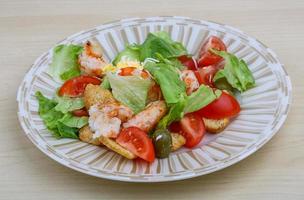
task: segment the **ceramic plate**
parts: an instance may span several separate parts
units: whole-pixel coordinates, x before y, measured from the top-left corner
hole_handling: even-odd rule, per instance
[[[228,47],[228,51],[245,60],[248,64],[256,80],[256,87],[243,93],[239,97],[242,109],[239,116],[221,133],[216,135],[209,135],[194,149],[182,149],[173,153],[166,159],[156,159],[153,164],[148,164],[142,161],[130,161],[105,148],[95,146],[71,139],[56,140],[47,130],[38,114],[38,105],[34,95],[37,90],[49,97],[53,96],[55,89],[60,86],[46,73],[52,57],[52,48],[37,59],[24,78],[19,88],[17,98],[19,110],[18,114],[21,126],[29,139],[44,153],[61,164],[78,171],[94,176],[114,180],[134,182],[157,182],[179,180],[204,175],[224,168],[238,162],[253,153],[273,137],[286,119],[291,100],[291,82],[283,66],[279,61],[274,52],[256,39],[235,28],[223,24],[181,17],[154,17],[150,18],[138,18],[126,19],[105,24],[89,30],[82,31],[67,38],[57,44],[75,43],[80,44],[93,37],[97,39],[102,46],[106,60],[111,61],[117,53],[123,49],[126,43],[142,43],[149,32],[153,32],[161,30],[167,31],[173,39],[183,43],[191,54],[196,55],[203,41],[211,35],[215,35],[221,38]]]

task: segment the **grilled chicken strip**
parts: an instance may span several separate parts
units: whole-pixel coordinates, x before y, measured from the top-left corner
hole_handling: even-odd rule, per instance
[[[166,105],[164,101],[160,100],[161,101],[156,101],[149,104],[146,108],[146,109],[137,114],[125,123],[123,125],[124,128],[133,127],[131,126],[137,127],[143,130],[143,131],[148,132],[154,128],[162,117],[165,115],[167,110]]]

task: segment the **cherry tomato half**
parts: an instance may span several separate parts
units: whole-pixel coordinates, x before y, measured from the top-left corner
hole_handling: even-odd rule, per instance
[[[189,57],[185,55],[183,56],[178,57],[178,60],[185,66],[189,69],[192,70],[196,70],[198,68],[196,60],[192,57]]]
[[[88,84],[98,85],[102,82],[97,78],[92,76],[84,75],[80,75],[82,76],[75,77],[68,80],[62,85],[58,92],[59,95],[61,96],[78,97],[83,95],[85,88]]]
[[[225,45],[221,39],[215,36],[211,36],[203,45],[201,49],[200,49],[198,62],[198,66],[201,67],[218,64],[222,59],[223,58],[217,55],[216,55],[209,51],[212,48],[221,51],[227,51],[227,49]]]
[[[136,127],[128,127],[130,128],[123,129],[118,136],[116,140],[116,142],[136,155],[141,158],[149,162],[153,162],[155,158],[154,146],[153,145],[152,140],[148,137],[147,133],[140,129]]]
[[[206,67],[200,68],[194,72],[198,81],[200,85],[203,84],[210,86],[210,87],[214,87],[213,80],[213,78],[215,74],[218,70],[214,65],[211,65]]]
[[[191,148],[195,146],[200,143],[205,133],[205,127],[202,118],[198,115],[194,113],[189,113],[184,116],[179,122],[174,122],[170,125],[169,129],[170,131],[178,133],[184,136],[186,140],[185,147]]]
[[[234,97],[227,93],[223,91],[220,97],[205,107],[196,112],[202,117],[213,119],[222,119],[228,117],[233,117],[237,115],[240,111],[240,106],[238,102]]]

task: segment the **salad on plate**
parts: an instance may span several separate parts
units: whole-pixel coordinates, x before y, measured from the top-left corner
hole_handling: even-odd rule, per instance
[[[48,130],[57,138],[73,138],[95,145],[103,146],[129,159],[140,158],[151,163],[157,158],[167,158],[170,153],[183,147],[188,148],[193,148],[203,140],[206,133],[213,134],[223,131],[232,119],[237,116],[241,109],[235,95],[254,87],[255,81],[245,61],[228,52],[224,42],[216,36],[210,36],[201,46],[197,59],[189,54],[183,44],[172,40],[168,33],[162,32],[149,33],[143,44],[128,44],[110,63],[104,59],[102,47],[97,39],[91,39],[82,44],[62,44],[55,47],[53,51],[53,56],[48,73],[56,81],[62,84],[54,93],[53,98],[48,98],[39,91],[36,92],[36,97],[39,103],[39,114]]]

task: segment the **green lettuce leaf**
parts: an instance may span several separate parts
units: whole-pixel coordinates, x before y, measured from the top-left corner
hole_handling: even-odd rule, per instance
[[[55,106],[55,110],[60,112],[65,113],[79,109],[83,108],[84,106],[84,102],[82,98],[75,98],[65,97],[67,96],[61,97],[57,96],[56,99],[56,101],[59,103]]]
[[[82,47],[83,46],[70,44],[71,45],[59,45],[54,48],[52,62],[49,69],[49,73],[56,81],[60,82],[71,78],[80,75],[80,70],[78,66],[78,56],[82,51]]]
[[[188,113],[194,112],[206,106],[210,103],[214,101],[215,99],[221,95],[221,91],[219,90],[215,90],[217,91],[213,92],[213,89],[205,85],[201,85],[198,89],[189,96],[187,96],[187,102],[184,111],[185,114]]]
[[[171,65],[162,63],[147,62],[144,67],[145,69],[151,73],[156,81],[160,86],[163,95],[165,100],[168,105],[178,103],[182,94],[185,94],[186,90],[185,84],[181,79],[179,74],[176,68]]]
[[[107,89],[107,90],[111,89],[111,86],[109,81],[106,75],[103,79],[102,83],[100,85],[103,89]]]
[[[186,49],[183,45],[183,44],[179,42],[173,41],[167,32],[163,31],[158,31],[160,32],[155,32],[154,35],[155,35],[160,38],[161,38],[165,41],[171,44],[178,53],[176,53],[180,55],[176,56],[171,56],[173,57],[177,57],[182,55],[186,55],[188,54]]]
[[[60,76],[61,79],[63,80],[67,80],[77,76],[81,75],[80,70],[78,68],[77,66],[77,68],[73,68],[67,71],[63,72]]]
[[[63,118],[60,119],[60,122],[69,127],[77,128],[81,128],[86,125],[88,124],[88,117],[84,116],[82,117],[78,117],[71,115],[73,114],[68,113],[64,115]]]
[[[78,139],[78,128],[71,127],[67,126],[61,122],[59,121],[57,124],[57,129],[60,136],[60,138],[69,138]]]
[[[48,130],[50,130],[55,137],[58,138],[60,137],[60,133],[58,131],[57,124],[59,119],[61,119],[64,115],[64,114],[60,112],[55,110],[55,106],[58,104],[53,100],[49,99],[43,96],[41,92],[36,92],[36,97],[38,101],[39,105],[39,107],[38,112]]]
[[[43,96],[41,92],[39,91],[37,91],[35,95],[37,99],[39,104],[39,108],[38,110],[39,114],[46,114],[51,110],[57,105],[57,102],[53,100],[47,98]]]
[[[140,59],[140,53],[139,49],[134,46],[126,46],[126,48],[122,51],[119,53],[118,54],[112,62],[113,65],[117,65],[117,63],[123,60],[134,61],[139,61]]]
[[[181,43],[173,41],[168,34],[169,33],[163,32],[158,32],[154,33],[149,33],[145,41],[140,47],[140,61],[144,61],[147,58],[157,58],[156,54],[158,53],[161,54],[164,58],[168,58],[177,57],[188,54],[186,49],[185,48]]]
[[[184,115],[184,111],[186,104],[186,98],[183,96],[181,96],[180,100],[175,104],[171,106],[169,111],[159,122],[157,126],[157,128],[165,129],[169,125],[174,121],[180,120],[183,116]]]
[[[157,59],[159,62],[167,64],[175,67],[180,70],[184,70],[185,68],[185,66],[176,58],[164,58],[161,54],[157,53],[155,54],[157,58]]]
[[[179,101],[175,104],[171,106],[169,111],[166,116],[163,117],[158,124],[158,128],[165,128],[169,125],[174,121],[180,120],[184,115],[185,114],[189,113],[194,112],[206,106],[210,103],[212,102],[221,95],[221,91],[217,89],[214,93],[213,91],[210,87],[203,85],[201,85],[198,90],[197,90],[190,95],[191,96],[186,96],[186,94],[182,95]]]
[[[36,92],[36,97],[38,101],[39,105],[39,107],[38,112],[48,130],[50,130],[53,135],[57,138],[78,138],[78,129],[84,126],[88,123],[88,121],[87,117],[77,117],[73,116],[69,113],[65,113],[65,114],[60,111],[56,111],[56,107],[58,104],[55,100],[49,99],[43,96],[41,92]]]
[[[214,84],[216,87],[217,88],[221,90],[225,90],[232,94],[236,92],[237,90],[235,89],[230,85],[225,77],[219,78],[219,76],[216,82],[214,82]],[[220,75],[220,74],[221,73],[217,74]]]
[[[134,113],[137,113],[143,110],[146,105],[147,94],[151,84],[151,81],[148,79],[142,79],[141,77],[137,76],[122,76],[116,75],[110,72],[106,75],[110,83],[110,84],[114,98],[116,99],[123,104],[129,107],[133,110]]]
[[[225,60],[225,64],[224,69],[219,70],[215,75],[213,79],[214,83],[217,85],[222,85],[226,81],[222,79],[224,79],[234,88],[241,92],[243,92],[251,88],[255,85],[255,81],[253,76],[247,65],[244,60],[240,60],[234,55],[230,53],[228,53],[224,51],[218,51],[214,49],[211,49],[212,52],[224,58]]]

